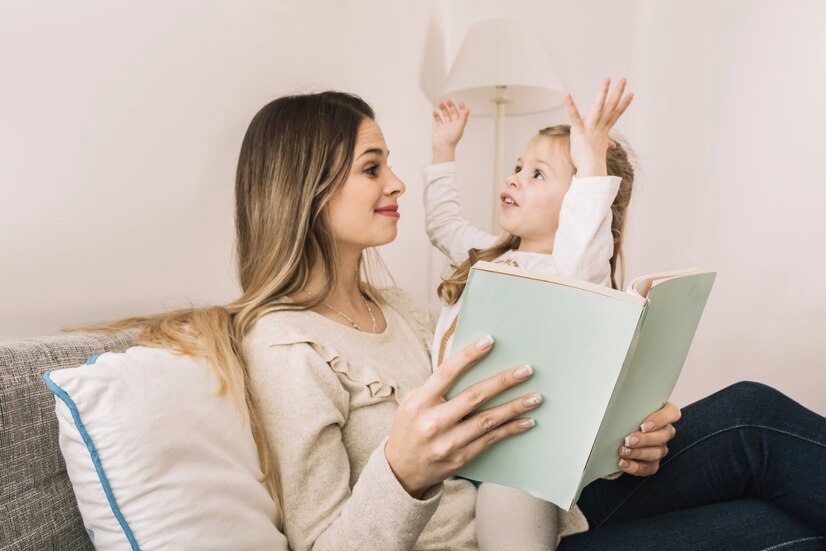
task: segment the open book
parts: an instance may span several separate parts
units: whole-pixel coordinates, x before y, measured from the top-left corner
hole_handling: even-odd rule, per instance
[[[618,450],[626,435],[637,430],[643,419],[666,403],[679,376],[715,278],[716,273],[692,270],[655,274],[633,280],[627,293],[577,280],[528,272],[502,264],[479,262],[472,268],[464,293],[452,347],[455,351],[488,333],[496,340],[492,351],[458,380],[449,396],[478,381],[524,362],[532,366],[535,373],[527,382],[505,392],[485,407],[512,399],[530,391],[543,394],[544,404],[529,413],[538,423],[532,430],[493,445],[458,473],[467,478],[515,487],[567,510],[574,506],[583,488],[592,481],[618,471]]]

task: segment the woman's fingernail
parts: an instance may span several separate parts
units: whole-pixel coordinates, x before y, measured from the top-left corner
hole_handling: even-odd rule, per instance
[[[536,423],[534,419],[524,419],[519,421],[517,426],[522,429],[533,428],[536,424]]]
[[[531,408],[535,407],[542,403],[543,399],[540,394],[532,394],[528,396],[523,400],[523,405],[526,407]]]
[[[513,373],[513,377],[518,380],[526,379],[533,374],[533,370],[531,366],[525,364],[514,369]]]
[[[639,442],[639,438],[636,436],[630,435],[625,437],[624,441],[624,445],[629,447],[636,446]]]
[[[631,448],[623,447],[621,449],[621,455],[624,456],[630,456],[632,452]]]
[[[644,433],[652,430],[655,426],[653,422],[649,421],[640,425],[641,431]]]
[[[625,459],[621,459],[618,461],[618,465],[620,468],[624,468],[628,466],[630,464]]]
[[[491,346],[494,341],[492,336],[487,335],[476,341],[475,346],[478,350],[485,350]]]

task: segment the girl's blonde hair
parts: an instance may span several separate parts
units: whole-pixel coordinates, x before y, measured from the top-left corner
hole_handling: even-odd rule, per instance
[[[355,95],[334,91],[282,97],[263,107],[252,119],[241,146],[236,176],[235,197],[236,207],[235,216],[238,277],[243,292],[238,299],[224,306],[193,308],[88,327],[97,330],[114,331],[140,327],[141,332],[135,344],[165,347],[183,354],[206,357],[216,371],[221,383],[221,392],[229,392],[249,418],[266,483],[278,507],[279,486],[250,387],[241,347],[242,339],[260,317],[278,310],[301,310],[313,308],[329,296],[337,281],[335,245],[325,215],[325,208],[331,198],[343,185],[351,169],[359,126],[366,119],[374,120],[374,112],[368,104]],[[313,296],[296,294],[307,285],[311,269],[318,264],[324,271],[324,286]],[[364,291],[377,300],[381,298],[376,288],[366,281],[361,284]],[[363,258],[359,268],[361,278],[367,259]]]
[[[624,261],[622,248],[626,215],[632,192],[634,177],[634,169],[628,153],[628,147],[612,136],[616,146],[607,150],[606,158],[608,174],[622,178],[619,189],[611,207],[612,218],[611,229],[613,240],[613,254],[609,262],[611,287],[617,289],[624,283]],[[438,297],[447,304],[455,304],[461,295],[467,282],[470,269],[478,260],[491,261],[508,251],[517,249],[521,241],[519,237],[506,232],[494,246],[484,249],[472,249],[468,251],[468,258],[463,262],[453,267],[453,273],[443,280],[438,289]],[[570,139],[570,125],[557,125],[541,129],[537,134],[548,137]],[[619,282],[617,278],[618,265],[620,274]]]

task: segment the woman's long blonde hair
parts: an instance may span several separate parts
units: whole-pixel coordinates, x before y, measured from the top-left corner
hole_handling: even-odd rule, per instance
[[[325,208],[330,199],[343,185],[351,168],[359,126],[366,119],[374,119],[373,109],[358,96],[336,91],[281,97],[264,106],[252,119],[242,143],[237,167],[235,193],[236,210],[235,215],[238,277],[243,292],[238,299],[224,306],[186,309],[152,316],[131,318],[90,328],[111,331],[140,327],[141,333],[135,343],[168,348],[183,354],[205,357],[217,372],[223,392],[228,392],[249,417],[267,487],[279,506],[279,486],[251,391],[241,347],[242,340],[258,319],[270,312],[287,309],[300,310],[312,308],[327,298],[336,284],[336,248],[325,217]],[[307,284],[311,269],[318,264],[324,271],[324,287],[312,296],[296,295]],[[381,297],[373,286],[364,281],[364,290],[379,301]],[[365,261],[363,257],[359,270],[363,272]]]
[[[608,174],[622,178],[619,189],[611,207],[612,218],[611,229],[613,240],[613,254],[610,260],[610,279],[612,288],[618,289],[622,284],[624,277],[623,243],[626,215],[632,192],[634,177],[634,169],[628,153],[628,147],[613,136],[612,139],[617,146],[608,149],[606,156]],[[491,261],[508,251],[517,249],[520,244],[520,238],[506,232],[495,245],[486,249],[472,249],[468,251],[468,258],[463,262],[453,267],[453,273],[443,280],[438,289],[438,297],[447,304],[455,304],[461,295],[467,282],[470,269],[478,260]],[[559,139],[570,139],[570,125],[557,125],[544,128],[537,134]],[[618,281],[617,274],[618,266],[620,272]]]

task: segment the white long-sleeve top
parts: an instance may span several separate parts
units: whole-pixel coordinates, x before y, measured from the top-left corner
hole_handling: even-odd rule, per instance
[[[494,260],[532,271],[559,275],[610,286],[610,259],[613,254],[613,241],[611,231],[612,216],[610,208],[619,188],[621,178],[613,176],[578,178],[574,176],[572,183],[563,200],[552,254],[509,251]],[[462,217],[458,192],[455,182],[455,162],[447,162],[426,166],[423,170],[425,218],[426,230],[432,244],[448,257],[453,265],[468,259],[468,250],[472,248],[483,249],[495,245],[500,238],[476,227]],[[462,297],[453,305],[443,305],[437,323],[431,347],[431,361],[434,369],[440,362],[440,351],[444,351],[444,357],[448,357],[452,340],[453,324],[458,314]]]

